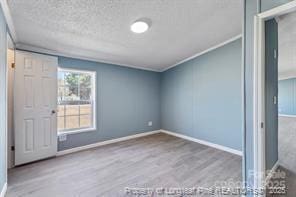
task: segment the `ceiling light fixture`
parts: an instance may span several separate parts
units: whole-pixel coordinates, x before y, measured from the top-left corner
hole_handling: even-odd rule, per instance
[[[131,25],[131,27],[130,28],[132,32],[136,33],[140,34],[138,33],[143,33],[147,31],[149,29],[151,22],[147,19],[141,19],[136,21]]]

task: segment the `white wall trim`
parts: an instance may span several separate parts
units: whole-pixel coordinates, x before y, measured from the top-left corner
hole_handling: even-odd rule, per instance
[[[296,115],[282,114],[278,114],[278,116],[283,117],[287,117],[296,118]]]
[[[263,19],[267,20],[271,18],[277,17],[291,12],[295,11],[296,3],[296,1],[294,0],[293,0],[290,2],[282,5],[269,10],[258,14],[258,18],[259,17]]]
[[[157,130],[153,131],[145,132],[137,134],[124,137],[108,140],[96,143],[83,146],[69,149],[57,152],[57,156],[60,156],[68,154],[85,150],[101,146],[105,145],[119,142],[128,140],[133,139],[150,135],[156,134],[161,132],[161,130]]]
[[[194,142],[201,144],[218,149],[224,151],[237,155],[242,156],[242,151],[240,151],[224,146],[216,144],[206,141],[187,136],[173,132],[165,130],[156,130],[154,131],[146,132],[128,136],[115,139],[108,140],[96,143],[83,146],[69,149],[61,151],[58,151],[57,156],[60,156],[89,149],[99,147],[105,145],[124,141],[137,138],[151,135],[159,133],[163,133]]]
[[[231,153],[236,155],[243,156],[242,151],[241,151],[224,146],[213,143],[206,141],[191,137],[181,134],[165,130],[161,130],[161,132],[166,134],[170,135],[187,140],[191,141],[208,146],[217,149]]]
[[[3,186],[2,191],[1,189],[0,197],[5,197],[5,196],[7,189],[7,184],[6,182]]]
[[[15,28],[13,22],[10,11],[9,6],[8,8],[7,0],[0,0],[0,4],[1,4],[4,16],[5,17],[8,28],[14,43],[18,42],[17,41],[17,37]]]
[[[163,72],[190,60],[209,52],[221,47],[241,38],[242,38],[242,34],[240,34],[236,36],[216,45],[194,55],[184,59],[171,66],[169,66],[163,69],[155,69],[145,68],[127,64],[125,64],[117,62],[108,61],[95,58],[92,58],[79,55],[75,55],[52,50],[26,44],[22,43],[17,43],[15,47],[19,50],[23,50],[33,52],[42,53],[57,56],[62,56],[71,58],[75,58],[79,59],[92,61],[104,63],[109,64],[114,64],[120,66],[128,67],[138,69],[151,71],[158,72]]]
[[[16,45],[16,49],[18,50],[22,50],[31,52],[40,53],[56,56],[61,56],[70,58],[74,58],[84,60],[91,61],[108,64],[112,64],[114,65],[126,67],[143,70],[151,71],[156,72],[160,72],[160,70],[156,69],[147,68],[143,67],[139,67],[134,65],[126,64],[118,62],[99,59],[100,58],[94,58],[88,57],[81,55],[76,55],[68,53],[65,53],[49,49],[39,47],[26,44],[22,43],[17,43]]]
[[[138,69],[151,71],[158,72],[163,72],[180,64],[195,58],[211,51],[228,44],[238,39],[242,38],[242,34],[240,34],[223,42],[191,56],[180,61],[173,65],[167,67],[163,69],[154,69],[141,67],[133,65],[116,62],[104,60],[97,58],[92,58],[79,55],[75,55],[67,53],[64,53],[57,51],[43,48],[22,43],[18,43],[17,35],[16,32],[9,8],[6,0],[0,0],[0,1],[2,8],[7,24],[10,33],[14,43],[16,44],[16,49],[24,50],[34,52],[40,53],[44,53],[49,55],[62,56],[66,57],[92,61],[104,63],[109,64],[114,64],[120,66],[128,67]]]
[[[296,73],[294,72],[289,73],[291,74],[279,74],[278,79],[278,81],[290,79],[296,78]]]
[[[253,76],[253,119],[254,117],[253,126],[253,133],[254,131],[253,140],[253,144],[254,154],[253,156],[254,170],[257,175],[258,176],[254,176],[254,188],[258,189],[264,187],[265,175],[263,172],[265,172],[265,131],[264,127],[265,117],[265,100],[264,102],[265,94],[264,90],[265,82],[264,78],[265,72],[265,62],[264,53],[265,55],[264,46],[265,46],[264,29],[265,25],[264,20],[260,19],[257,15],[254,18],[254,50],[253,71],[254,69]],[[264,194],[259,196],[265,196]]]
[[[214,50],[230,43],[241,38],[242,38],[242,34],[238,34],[240,35],[234,36],[234,37],[227,40],[214,46],[207,49],[203,51],[193,55],[178,62],[177,63],[162,70],[160,71],[163,72],[181,64],[195,58],[197,58],[197,57]]]
[[[265,180],[265,184],[269,184],[268,183],[272,177],[273,175],[276,171],[279,166],[279,161],[276,161],[276,162],[270,171],[267,172],[267,175]]]

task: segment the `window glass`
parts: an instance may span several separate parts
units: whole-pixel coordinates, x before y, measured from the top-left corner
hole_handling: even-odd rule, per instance
[[[81,71],[60,69],[58,73],[58,123],[57,122],[59,132],[69,132],[78,131],[84,129],[95,129],[94,105],[95,101],[94,100],[94,85],[95,77],[94,73]]]

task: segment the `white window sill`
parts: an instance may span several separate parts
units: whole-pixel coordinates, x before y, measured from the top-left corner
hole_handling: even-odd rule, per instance
[[[66,131],[58,131],[58,136],[63,135],[76,134],[80,133],[89,132],[96,131],[96,128],[87,128],[85,129],[70,130]]]

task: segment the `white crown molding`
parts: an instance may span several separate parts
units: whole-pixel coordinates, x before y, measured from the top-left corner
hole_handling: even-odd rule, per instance
[[[13,22],[11,15],[10,10],[7,3],[7,0],[0,0],[0,2],[3,12],[4,16],[6,20],[7,25],[9,30],[9,32],[12,38],[14,43],[18,42],[17,41],[17,37],[15,28]]]
[[[16,45],[16,49],[21,50],[32,52],[40,53],[45,54],[56,56],[61,56],[66,57],[73,58],[90,61],[98,62],[102,63],[111,64],[119,66],[127,67],[137,69],[151,71],[156,72],[160,72],[159,70],[155,69],[148,68],[135,66],[133,65],[121,63],[120,62],[110,61],[104,60],[97,58],[86,57],[81,55],[73,55],[75,54],[66,53],[49,49],[47,49],[35,46],[22,43],[17,43]]]
[[[180,61],[173,65],[161,70],[161,72],[163,72],[179,65],[183,63],[198,57],[209,52],[221,47],[230,43],[241,38],[242,38],[242,34],[240,34],[223,42],[207,49],[203,51],[193,55]]]
[[[296,115],[284,114],[278,114],[279,117],[283,117],[296,118]]]
[[[294,0],[289,0],[292,2],[286,3],[284,4],[276,7],[264,12],[258,14],[258,17],[263,18],[266,20],[289,13],[293,11],[295,11],[296,7],[296,1]]]
[[[214,50],[230,43],[242,37],[242,34],[240,34],[219,44],[205,50],[187,58],[171,66],[167,67],[163,69],[154,69],[136,66],[134,65],[126,64],[113,61],[101,60],[103,59],[87,57],[80,55],[75,55],[58,51],[43,48],[35,46],[22,43],[17,43],[16,46],[17,50],[21,50],[33,52],[40,53],[57,56],[62,56],[72,58],[76,58],[78,59],[92,61],[115,65],[127,67],[137,69],[150,71],[157,72],[163,72],[181,64],[197,57]]]
[[[242,34],[240,34],[219,44],[205,50],[187,58],[173,65],[160,70],[141,67],[136,66],[128,64],[121,63],[103,60],[100,59],[87,57],[79,55],[75,55],[61,52],[43,48],[26,44],[21,43],[17,43],[16,46],[17,49],[22,50],[40,53],[57,56],[62,56],[71,58],[75,58],[79,59],[92,61],[105,63],[110,64],[114,64],[120,66],[150,71],[157,72],[163,72],[181,64],[190,60],[198,57],[206,53],[210,52],[214,50],[230,43],[241,38],[242,38]]]
[[[128,140],[133,139],[150,135],[156,134],[161,132],[160,130],[157,130],[153,131],[145,132],[137,134],[124,137],[108,140],[96,143],[83,146],[78,147],[65,150],[62,151],[58,151],[57,156],[60,156],[68,154],[85,150],[98,147],[109,144],[120,142]]]
[[[279,72],[278,77],[279,82],[280,80],[284,80],[294,78],[296,78],[296,71],[292,70],[291,71],[285,72]]]
[[[5,196],[7,189],[7,184],[6,182],[3,186],[2,191],[1,189],[0,197],[5,197]]]
[[[150,71],[157,72],[163,72],[181,64],[197,57],[216,49],[228,44],[242,37],[242,34],[240,34],[223,42],[191,56],[180,61],[173,65],[167,67],[163,69],[154,69],[142,67],[137,66],[118,62],[112,61],[104,60],[97,58],[86,57],[82,55],[75,55],[58,51],[47,49],[40,47],[35,46],[22,43],[19,43],[17,37],[16,32],[11,15],[8,5],[6,0],[0,0],[0,1],[10,34],[15,44],[17,49],[22,50],[40,53],[57,56],[62,56],[66,57],[92,61],[104,63],[109,64],[115,64],[115,65],[127,67],[137,69]]]
[[[217,149],[231,153],[236,155],[243,156],[242,151],[241,151],[224,146],[213,143],[206,141],[191,137],[181,134],[165,130],[161,130],[161,132],[166,134],[170,135],[187,140],[195,142],[201,144]]]
[[[163,72],[172,68],[178,65],[195,58],[209,52],[225,45],[236,40],[241,38],[243,34],[240,34],[219,44],[216,45],[182,60],[173,65],[167,67],[163,69],[154,69],[142,67],[137,66],[113,61],[101,60],[103,59],[87,57],[80,55],[75,55],[58,51],[47,49],[18,42],[16,31],[13,22],[9,8],[7,2],[7,0],[0,0],[0,1],[7,25],[9,29],[9,33],[10,33],[14,43],[16,44],[16,48],[22,50],[40,53],[57,56],[62,56],[66,57],[92,61],[118,65],[118,66],[122,66],[137,69],[150,71],[157,72]]]

